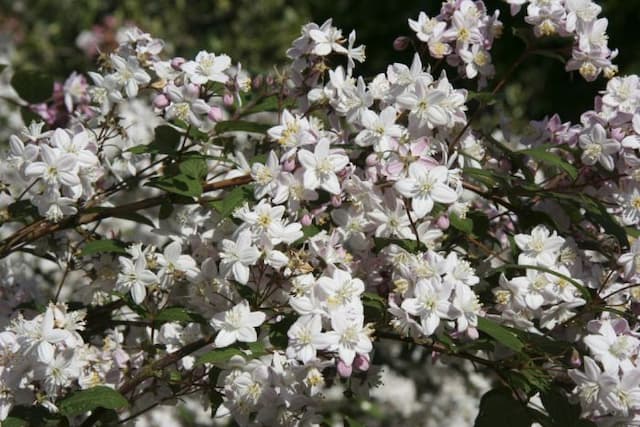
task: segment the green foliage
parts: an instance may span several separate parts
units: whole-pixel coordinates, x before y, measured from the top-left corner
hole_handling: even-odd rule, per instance
[[[104,253],[126,254],[126,244],[120,241],[116,240],[97,240],[86,243],[83,248],[81,252],[81,256],[89,256],[97,254]]]
[[[11,85],[22,99],[32,104],[40,103],[47,100],[51,97],[54,82],[52,77],[42,71],[30,70],[16,70],[11,80]]]
[[[97,408],[114,409],[121,409],[129,406],[127,399],[115,390],[105,386],[99,386],[88,389],[76,391],[59,402],[58,406],[61,414],[70,417],[82,414]]]

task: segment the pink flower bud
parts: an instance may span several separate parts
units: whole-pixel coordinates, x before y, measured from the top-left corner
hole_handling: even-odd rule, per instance
[[[347,365],[342,359],[339,359],[336,366],[338,374],[343,378],[347,378],[351,376],[353,370],[351,365]]]
[[[282,169],[287,172],[292,172],[296,167],[295,157],[291,157],[287,159],[282,163]]]
[[[331,198],[331,203],[333,207],[340,207],[342,203],[341,197],[338,195],[332,195]]]
[[[262,85],[264,79],[263,78],[261,75],[259,75],[255,77],[252,82],[252,87],[255,89],[259,89]]]
[[[468,337],[473,340],[474,340],[479,338],[479,333],[477,329],[473,327],[469,327],[466,332]]]
[[[234,102],[234,100],[233,95],[230,93],[225,93],[223,97],[223,102],[225,106],[232,106]]]
[[[379,163],[378,159],[377,154],[373,153],[369,155],[368,155],[366,159],[366,165],[372,167],[370,166],[375,166]]]
[[[163,109],[168,106],[171,103],[165,94],[159,94],[154,98],[153,103],[153,104],[156,108]]]
[[[574,368],[578,368],[582,366],[582,361],[579,353],[577,350],[573,349],[571,353],[570,359],[569,361],[570,365],[574,367]]]
[[[448,217],[449,216],[443,215],[439,217],[436,222],[437,227],[441,229],[441,230],[445,230],[449,228],[450,224],[450,221]]]
[[[172,59],[171,58],[170,64],[173,69],[177,71],[181,71],[181,67],[186,61],[184,58],[180,57],[176,57]]]
[[[368,355],[365,355],[357,354],[353,364],[353,367],[358,371],[364,372],[368,371],[368,370],[370,366],[370,360]]]
[[[214,122],[218,122],[222,120],[223,118],[223,114],[222,110],[218,107],[217,106],[213,106],[209,109],[208,114],[208,118]]]
[[[193,97],[198,97],[200,93],[200,86],[196,84],[192,83],[188,83],[190,84],[186,85],[186,89],[185,91],[188,96]]]
[[[410,43],[410,39],[407,37],[403,36],[399,36],[394,40],[393,45],[394,50],[399,51],[403,51],[408,48],[408,47]]]
[[[620,128],[612,128],[610,132],[611,138],[619,142],[625,137],[625,135],[624,131]]]
[[[304,214],[300,221],[300,223],[304,226],[308,226],[312,224],[312,217],[308,214]]]

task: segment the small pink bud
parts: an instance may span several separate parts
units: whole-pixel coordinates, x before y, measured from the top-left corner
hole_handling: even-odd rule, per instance
[[[332,195],[331,198],[331,203],[333,207],[340,207],[342,203],[341,197],[338,195]]]
[[[291,157],[287,159],[282,163],[282,169],[287,172],[292,172],[296,167],[295,157]]]
[[[378,154],[373,153],[369,155],[368,155],[366,159],[366,165],[369,166],[374,166],[378,165],[379,161],[377,155]]]
[[[172,59],[171,58],[170,64],[173,69],[177,71],[181,71],[181,67],[186,61],[184,58],[180,57],[176,57]]]
[[[208,118],[213,121],[215,122],[219,122],[223,119],[223,115],[222,111],[219,107],[215,106],[213,106],[209,109],[208,114]]]
[[[617,141],[619,142],[623,140],[621,139],[624,139],[625,135],[624,131],[620,128],[612,128],[610,132],[612,138]]]
[[[304,226],[308,226],[312,224],[312,217],[308,214],[304,214],[300,221],[300,223]]]
[[[410,43],[410,39],[407,37],[403,36],[399,36],[394,40],[393,44],[393,48],[397,51],[404,51],[408,47]]]
[[[188,83],[190,84],[186,85],[186,89],[185,91],[188,96],[193,97],[198,97],[200,93],[200,86],[196,84],[192,83]]]
[[[163,109],[168,106],[170,102],[166,95],[164,94],[159,94],[154,98],[153,103],[153,104],[156,108]]]
[[[368,370],[370,366],[370,360],[368,355],[365,355],[357,354],[355,359],[354,360],[353,367],[358,371],[364,372],[368,371]]]
[[[569,362],[571,366],[575,367],[573,368],[578,368],[582,366],[582,361],[579,353],[576,349],[572,349],[572,350]]]
[[[340,376],[344,378],[349,378],[351,375],[353,370],[351,365],[347,365],[341,358],[337,363],[337,371]]]
[[[441,229],[441,230],[445,230],[449,228],[450,224],[450,221],[447,215],[442,215],[437,219],[436,223],[437,227]]]
[[[264,79],[263,78],[261,75],[259,75],[255,77],[252,82],[252,87],[255,89],[259,89],[262,85]]]
[[[225,93],[223,97],[223,102],[225,106],[232,106],[234,102],[234,100],[233,95],[230,93]]]
[[[269,75],[270,76],[267,76],[265,81],[268,86],[272,86],[274,83],[275,82],[273,76]]]
[[[473,327],[469,327],[466,332],[468,337],[473,340],[475,340],[479,338],[479,333],[477,329]]]

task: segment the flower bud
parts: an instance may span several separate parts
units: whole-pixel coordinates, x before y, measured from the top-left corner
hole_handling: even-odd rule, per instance
[[[223,98],[223,102],[225,106],[232,106],[234,102],[234,99],[232,94],[227,92],[227,93],[224,94]]]
[[[467,336],[471,339],[474,340],[479,338],[479,333],[477,329],[477,328],[472,327],[468,327],[468,328],[466,331]]]
[[[212,106],[209,110],[207,115],[209,119],[215,122],[219,122],[223,119],[223,115],[222,111],[219,107],[215,106]]]
[[[336,366],[338,374],[342,377],[344,378],[348,378],[351,376],[353,369],[351,365],[347,365],[342,359],[339,359]]]
[[[263,77],[260,75],[259,75],[255,77],[252,82],[252,87],[255,89],[259,89],[262,85],[263,81]]]
[[[570,365],[574,367],[574,368],[578,368],[582,366],[582,361],[579,353],[576,349],[572,349],[572,351],[569,360]]]
[[[163,109],[168,106],[171,103],[165,94],[159,94],[154,98],[153,103],[153,104],[156,108]]]
[[[171,58],[170,64],[173,69],[177,71],[181,71],[181,67],[186,61],[184,58],[180,57],[176,57],[172,59]]]
[[[288,172],[292,172],[296,167],[296,162],[294,157],[291,157],[287,159],[282,163],[282,170]]]
[[[342,200],[340,196],[338,195],[332,195],[331,198],[331,203],[333,207],[340,207],[342,203]]]
[[[450,224],[450,221],[447,215],[442,215],[437,219],[436,223],[437,227],[441,229],[441,230],[445,230],[449,228]]]
[[[312,219],[310,215],[308,214],[304,214],[300,221],[301,225],[306,226],[308,226],[312,224]]]
[[[368,371],[368,370],[370,366],[370,360],[368,356],[369,355],[365,355],[357,354],[353,364],[353,367],[358,371],[364,372]]]
[[[403,36],[399,36],[394,40],[393,45],[394,50],[399,51],[403,51],[408,48],[408,47],[410,43],[410,39],[407,37]]]

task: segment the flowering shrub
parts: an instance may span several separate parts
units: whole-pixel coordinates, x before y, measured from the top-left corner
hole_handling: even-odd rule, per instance
[[[163,57],[164,42],[131,27],[115,51],[101,56],[99,70],[55,84],[40,72],[16,70],[11,81],[23,109],[39,118],[11,137],[8,152],[0,163],[2,175],[0,246],[3,303],[0,339],[0,419],[7,425],[110,425],[132,421],[159,405],[192,395],[215,418],[232,419],[236,425],[325,425],[335,422],[327,405],[333,388],[341,387],[346,398],[367,400],[379,383],[375,360],[393,346],[424,351],[453,364],[462,359],[496,381],[482,397],[475,426],[607,426],[640,424],[639,309],[640,223],[640,83],[637,76],[617,77],[599,6],[589,0],[509,0],[514,14],[525,4],[528,30],[517,30],[527,43],[521,57],[497,83],[490,52],[503,30],[498,11],[488,11],[482,1],[445,1],[439,16],[409,19],[417,52],[411,65],[395,63],[371,79],[355,74],[366,53],[353,32],[346,36],[330,22],[306,25],[287,53],[292,65],[278,75],[252,78],[227,55],[202,51],[192,59]],[[563,123],[557,115],[534,123],[528,135],[510,134],[506,128],[482,129],[474,120],[500,93],[511,73],[528,55],[552,54],[540,39],[556,35],[572,51],[565,68],[592,82],[600,75],[611,79],[578,124]],[[492,92],[472,92],[453,83],[468,80]],[[353,412],[343,410],[345,424],[360,425]],[[396,46],[405,49],[408,39],[397,39]]]

